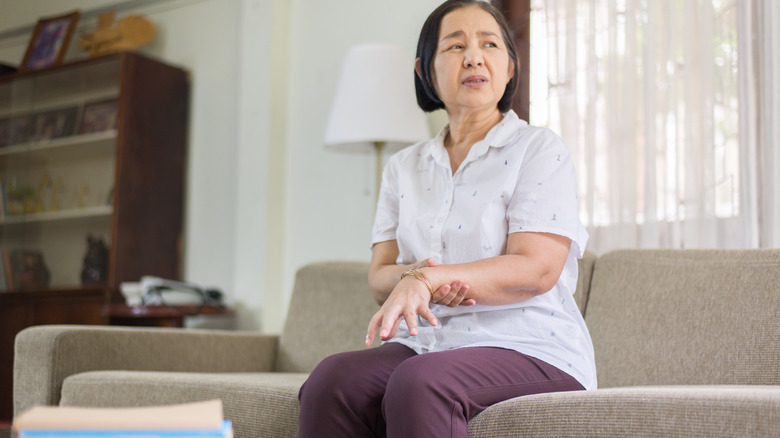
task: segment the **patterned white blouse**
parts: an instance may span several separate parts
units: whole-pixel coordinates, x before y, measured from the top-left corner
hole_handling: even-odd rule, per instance
[[[448,131],[446,125],[434,139],[408,147],[392,156],[384,171],[372,239],[374,243],[396,239],[400,251],[398,264],[407,264],[431,257],[444,264],[464,263],[505,254],[508,234],[518,232],[541,232],[559,234],[572,240],[571,248],[561,276],[550,291],[520,303],[500,306],[483,305],[451,307],[436,305],[430,307],[440,322],[435,328],[419,317],[419,335],[412,337],[403,321],[396,337],[389,341],[402,343],[420,353],[464,347],[491,346],[515,350],[542,360],[572,375],[587,389],[596,389],[596,374],[592,343],[586,326],[573,298],[578,276],[577,258],[581,258],[589,236],[578,219],[576,175],[569,150],[559,137],[547,129],[529,126],[510,110],[483,140],[473,145],[467,157],[453,175],[443,141]]]

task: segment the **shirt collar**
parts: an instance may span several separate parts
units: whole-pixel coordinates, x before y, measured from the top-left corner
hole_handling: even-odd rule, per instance
[[[514,111],[510,109],[503,117],[501,121],[492,128],[486,135],[484,139],[474,144],[471,149],[466,160],[475,159],[485,154],[491,146],[498,148],[506,146],[519,128],[528,124],[525,121],[521,120]],[[439,164],[446,167],[449,167],[449,157],[444,146],[444,140],[449,131],[449,125],[445,125],[433,139],[428,143],[426,154],[430,156]]]

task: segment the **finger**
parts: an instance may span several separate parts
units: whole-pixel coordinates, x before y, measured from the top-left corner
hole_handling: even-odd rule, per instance
[[[366,346],[370,346],[374,342],[375,336],[379,327],[381,320],[382,315],[381,310],[374,314],[369,322],[366,338],[365,340]]]
[[[409,332],[411,336],[417,336],[418,332],[418,328],[417,315],[415,312],[404,312],[403,317],[406,321]]]
[[[467,293],[469,289],[469,286],[459,281],[459,287],[456,295],[450,303],[450,307],[454,307],[460,304],[464,300]]]
[[[426,260],[427,262],[427,267],[435,267],[439,265],[439,264],[434,258],[430,258]]]
[[[476,301],[473,299],[466,299],[459,304],[462,306],[471,306],[476,305]]]
[[[394,338],[399,329],[402,318],[398,317],[395,321],[392,328],[389,336],[388,339]]]
[[[396,325],[396,320],[398,320],[401,316],[396,310],[381,309],[380,312],[383,312],[381,325],[380,329],[380,338],[383,340],[387,340],[391,338],[391,334],[394,335],[393,327]]]
[[[444,304],[450,307],[454,307],[458,305],[461,300],[458,298],[464,282],[459,281],[455,281],[457,282],[452,283],[451,290],[449,294],[445,297],[443,297],[440,304]]]
[[[419,315],[429,322],[432,326],[434,326],[438,325],[438,321],[436,317],[433,313],[428,307],[425,307],[420,309]]]
[[[450,292],[451,288],[452,287],[448,284],[443,284],[445,285],[440,286],[433,294],[431,298],[431,303],[438,304],[440,299],[445,296]]]

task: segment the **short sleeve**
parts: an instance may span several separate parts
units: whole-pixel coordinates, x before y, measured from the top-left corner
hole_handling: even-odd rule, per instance
[[[399,223],[399,211],[398,184],[398,164],[396,160],[391,158],[384,170],[382,175],[382,179],[372,234],[372,244],[390,240],[397,240],[397,231]]]
[[[577,247],[575,253],[581,258],[589,237],[578,216],[577,178],[569,149],[557,135],[543,128],[537,128],[537,132],[528,137],[529,144],[523,163],[520,169],[515,189],[507,210],[508,232],[541,232],[561,235],[569,238]]]

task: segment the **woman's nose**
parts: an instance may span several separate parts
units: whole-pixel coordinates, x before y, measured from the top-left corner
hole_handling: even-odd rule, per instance
[[[466,51],[464,55],[464,62],[463,64],[465,68],[470,68],[480,66],[482,66],[484,61],[482,55],[481,51],[476,49],[472,49]]]

